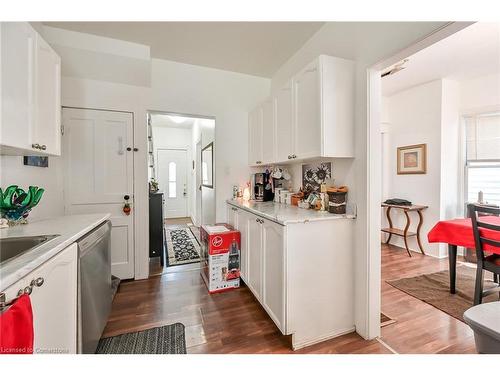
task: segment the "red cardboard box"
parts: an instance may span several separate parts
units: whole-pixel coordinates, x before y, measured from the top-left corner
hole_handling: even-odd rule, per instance
[[[236,230],[227,224],[216,224],[214,225],[203,225],[200,230],[201,244],[201,261],[202,267],[201,274],[207,286],[209,293],[215,293],[240,287],[240,245],[241,243],[240,232]]]

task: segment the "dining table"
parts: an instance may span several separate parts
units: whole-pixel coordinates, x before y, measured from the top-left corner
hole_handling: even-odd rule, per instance
[[[468,248],[476,248],[475,244],[472,225],[472,220],[469,218],[459,218],[455,219],[439,221],[428,233],[428,243],[446,243],[448,246],[449,272],[450,278],[450,294],[456,294],[456,272],[457,246]],[[484,228],[480,228],[482,236],[496,240],[500,240],[500,233],[495,231]],[[500,217],[496,216],[481,216],[477,220],[491,224],[500,225]],[[500,254],[500,248],[485,243],[482,249],[486,252]]]

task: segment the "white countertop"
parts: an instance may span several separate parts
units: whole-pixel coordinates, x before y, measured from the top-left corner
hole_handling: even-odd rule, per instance
[[[0,291],[7,288],[27,275],[35,269],[99,225],[109,219],[110,214],[102,213],[104,214],[92,214],[63,216],[51,219],[40,220],[34,221],[24,225],[17,225],[12,227],[0,229],[0,238],[31,236],[58,234],[60,236],[48,241],[35,249],[27,252],[7,262],[8,263],[0,267]]]
[[[235,200],[227,200],[228,204],[238,207],[283,225],[294,223],[328,220],[345,219],[353,219],[354,217],[344,215],[332,214],[328,212],[309,209],[305,209],[295,206],[278,203],[271,201],[267,202],[249,201],[244,201],[240,198]]]

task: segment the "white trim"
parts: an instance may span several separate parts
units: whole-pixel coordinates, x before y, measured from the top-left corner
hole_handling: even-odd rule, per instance
[[[351,333],[356,331],[355,327],[350,328],[342,330],[337,330],[330,333],[321,337],[310,340],[308,340],[297,343],[294,340],[295,334],[292,334],[292,347],[294,351],[297,350],[301,349],[308,346],[332,339],[343,335]]]
[[[400,354],[395,350],[389,345],[379,337],[378,336],[375,340],[377,341],[386,348],[394,354]]]

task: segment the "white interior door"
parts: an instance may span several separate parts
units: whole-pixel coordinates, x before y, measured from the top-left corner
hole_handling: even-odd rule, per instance
[[[179,218],[188,216],[187,209],[188,196],[187,177],[187,150],[183,149],[158,149],[157,153],[158,177],[159,189],[164,192],[165,200],[165,205],[164,210],[166,218]]]
[[[133,186],[133,118],[131,113],[97,110],[63,108],[64,133],[63,138],[63,148],[65,191],[65,210],[67,214],[81,214],[109,212],[111,216],[112,229],[111,234],[111,251],[112,273],[123,279],[134,278],[134,248],[133,235],[134,231]],[[123,213],[124,198],[127,194],[130,198],[129,202],[132,208],[130,215]]]

